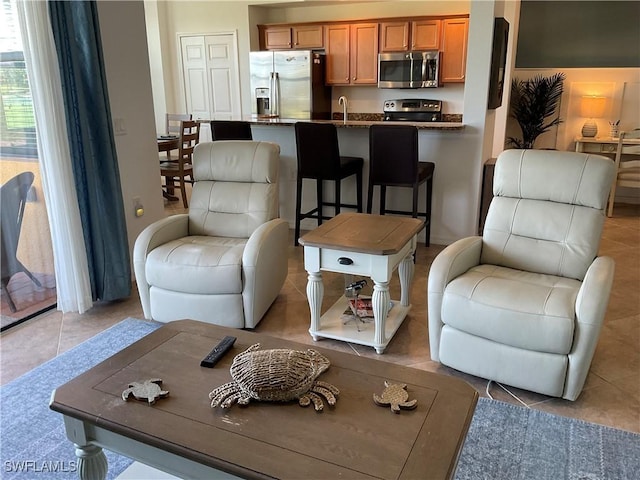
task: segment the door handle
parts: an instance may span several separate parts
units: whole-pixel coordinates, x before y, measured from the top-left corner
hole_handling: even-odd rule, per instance
[[[351,265],[353,264],[353,260],[347,257],[339,257],[338,259],[338,263],[341,265]]]

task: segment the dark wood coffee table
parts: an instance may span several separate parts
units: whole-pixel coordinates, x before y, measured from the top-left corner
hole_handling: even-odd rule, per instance
[[[169,323],[53,392],[50,408],[63,414],[68,438],[76,444],[81,478],[105,478],[106,462],[102,448],[117,452],[182,478],[211,478],[214,471],[222,471],[245,478],[408,479],[421,478],[438,479],[453,478],[457,462],[477,401],[477,391],[459,379],[313,346],[331,360],[331,367],[319,378],[337,386],[341,391],[336,405],[319,413],[292,403],[251,403],[246,407],[234,406],[227,410],[210,408],[209,391],[230,380],[229,369],[233,357],[254,343],[260,342],[263,348],[290,348],[304,350],[309,346],[255,333],[186,320]],[[383,391],[385,380],[407,384],[410,399],[418,399],[417,409],[394,414],[388,407],[380,407],[373,402],[372,395]],[[122,394],[129,382],[159,377],[170,395],[152,405],[136,400],[123,401]],[[200,361],[226,334],[238,337],[234,347],[214,369],[200,367]]]

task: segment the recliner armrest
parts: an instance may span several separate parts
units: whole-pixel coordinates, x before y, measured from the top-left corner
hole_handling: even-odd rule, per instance
[[[261,255],[269,254],[273,254],[273,250],[269,250],[270,242],[278,241],[273,236],[275,231],[286,228],[288,232],[288,224],[284,219],[277,218],[269,221],[258,227],[251,235],[245,247],[243,254],[243,266],[255,266],[259,264]],[[270,247],[276,247],[279,243],[274,243]]]
[[[576,317],[578,322],[593,325],[602,325],[606,311],[608,305],[613,282],[615,267],[615,261],[610,257],[602,256],[595,259],[588,269],[576,299]]]
[[[172,240],[183,237],[188,235],[188,222],[189,218],[188,214],[173,215],[153,223],[146,227],[137,238],[134,245],[133,254],[133,263],[137,286],[145,318],[152,319],[151,314],[149,292],[149,286],[146,280],[145,268],[146,260],[148,253],[155,248]]]
[[[439,362],[439,354],[440,334],[442,329],[441,312],[444,289],[449,282],[474,266],[479,265],[482,250],[483,240],[481,236],[474,236],[461,239],[450,245],[437,255],[429,270],[427,291],[428,295],[428,319],[431,359]]]
[[[477,266],[480,262],[480,257],[482,249],[482,237],[478,236],[474,236],[461,239],[450,245],[437,255],[430,267],[428,285],[428,291],[442,293],[446,285],[452,280],[468,270],[473,266]]]
[[[282,288],[288,272],[288,254],[287,249],[289,224],[283,219],[277,218],[264,223],[253,232],[246,245],[243,254],[242,266],[244,275],[243,304],[245,312],[245,328],[254,328],[262,317]]]
[[[134,263],[138,261],[144,261],[148,252],[159,246],[168,242],[188,235],[188,214],[172,215],[151,224],[144,229],[137,238],[134,247]]]
[[[615,264],[611,257],[597,257],[589,267],[577,295],[575,308],[576,314],[576,320],[574,334],[574,341],[569,356],[569,365],[565,381],[565,390],[562,397],[573,401],[578,397],[582,389],[588,373],[597,344],[601,328],[603,324],[613,283]]]

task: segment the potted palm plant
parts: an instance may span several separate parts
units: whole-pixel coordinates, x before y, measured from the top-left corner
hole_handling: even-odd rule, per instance
[[[516,120],[522,132],[522,138],[512,137],[507,137],[507,143],[515,148],[528,149],[533,148],[536,138],[547,131],[552,127],[561,123],[560,117],[550,118],[555,115],[563,90],[563,84],[565,77],[565,73],[557,73],[549,77],[538,75],[528,80],[513,79],[511,89],[510,116]]]

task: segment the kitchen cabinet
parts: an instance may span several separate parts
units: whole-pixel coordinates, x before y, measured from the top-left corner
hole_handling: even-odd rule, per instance
[[[468,31],[469,22],[468,18],[452,18],[442,20],[442,30],[441,49],[442,55],[441,62],[440,81],[443,83],[463,83],[465,78],[467,51]]]
[[[378,23],[355,23],[353,24],[330,24],[325,26],[326,78],[327,85],[377,85]]]
[[[435,19],[421,20],[411,22],[411,50],[438,50],[440,46],[441,26],[442,21]]]
[[[310,26],[293,26],[292,31],[293,49],[307,49],[324,48],[323,25],[312,25]]]
[[[406,21],[399,22],[384,22],[380,23],[380,52],[389,52],[408,51],[409,41],[410,22]]]
[[[291,49],[291,27],[269,27],[264,29],[263,35],[264,43],[264,48],[268,50],[275,49]]]
[[[393,52],[415,50],[438,50],[440,45],[441,27],[441,20],[437,19],[425,19],[413,21],[392,21],[380,23],[380,52]]]
[[[290,26],[258,26],[261,31],[260,36],[261,49],[270,50],[297,49],[308,49],[323,48],[323,25],[294,25]]]

